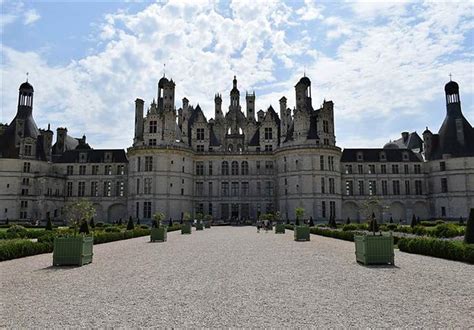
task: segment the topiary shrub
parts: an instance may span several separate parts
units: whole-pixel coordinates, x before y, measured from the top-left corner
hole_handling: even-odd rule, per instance
[[[466,224],[465,233],[464,242],[468,244],[474,244],[474,209],[473,207],[470,211],[469,217]]]
[[[127,224],[127,228],[125,229],[129,230],[133,230],[134,229],[134,225],[132,217],[130,216]]]
[[[137,220],[136,225],[139,226],[140,224],[140,220],[138,217]]]
[[[427,234],[427,232],[426,228],[420,225],[416,225],[416,226],[412,228],[412,232],[413,234],[423,236]]]
[[[393,224],[392,223],[394,222],[392,217],[390,217],[390,219],[389,223]]]
[[[89,226],[94,229],[95,228],[95,224],[93,216],[90,221]]]
[[[459,220],[459,225],[462,226],[464,226],[464,220],[461,216]]]
[[[28,230],[24,227],[20,225],[16,225],[16,224],[9,227],[6,232],[7,233],[7,237],[11,239],[16,238],[26,238]]]
[[[104,227],[104,223],[102,222],[97,222],[99,223],[95,224],[95,227],[102,228],[100,227]]]
[[[413,228],[417,225],[417,220],[415,215],[413,213],[411,223],[410,225],[412,229]]]
[[[52,221],[51,220],[49,216],[47,219],[46,227],[45,225],[45,230],[50,231],[54,230],[53,229]]]
[[[450,224],[444,223],[446,224],[441,224],[436,226],[434,230],[430,232],[430,235],[435,237],[444,238],[449,238],[453,237],[460,236],[463,234],[463,227],[460,227],[454,224]]]
[[[172,227],[173,226],[173,222],[171,218],[169,220],[168,226],[169,224],[169,227]]]
[[[389,230],[393,231],[397,229],[398,225],[396,224],[391,223],[386,226],[388,230]]]
[[[351,224],[351,221],[349,217],[348,217],[346,221],[346,224]]]
[[[435,223],[436,225],[443,224],[446,222],[442,220],[437,220]]]
[[[358,226],[355,224],[347,224],[343,226],[342,230],[345,231],[353,231],[358,229]]]
[[[83,220],[79,229],[79,233],[89,234],[90,233],[88,223],[85,219],[84,222]]]
[[[119,226],[122,225],[122,218],[119,218],[118,222],[117,223]]]
[[[309,225],[310,227],[314,227],[314,222],[312,217],[310,217]]]
[[[107,227],[106,227],[104,231],[107,232],[121,232],[120,228],[111,226]]]

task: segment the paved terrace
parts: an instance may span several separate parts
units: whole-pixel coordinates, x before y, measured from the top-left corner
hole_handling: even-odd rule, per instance
[[[94,246],[94,263],[78,268],[53,268],[51,253],[0,263],[1,292],[0,327],[148,327],[386,327],[471,327],[474,323],[474,269],[471,265],[396,251],[396,267],[365,267],[356,263],[353,243],[312,235],[312,242],[293,242],[291,231],[284,235],[269,233],[257,234],[254,227],[216,227],[184,237],[177,232],[169,233],[167,243],[148,243],[148,237],[127,240]]]

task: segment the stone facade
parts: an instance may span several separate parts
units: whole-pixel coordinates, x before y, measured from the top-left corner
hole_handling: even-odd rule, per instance
[[[386,222],[390,219],[406,221],[414,214],[422,219],[467,217],[468,210],[474,206],[474,135],[472,127],[462,115],[458,87],[448,82],[446,92],[448,115],[438,135],[425,130],[423,140],[415,133],[404,132],[401,139],[388,143],[381,149],[341,149],[336,146],[333,102],[326,101],[316,110],[312,105],[310,80],[304,76],[295,86],[295,109],[288,108],[285,96],[279,100],[279,114],[272,108],[256,111],[254,92],[245,94],[245,112],[240,104],[241,99],[236,77],[232,83],[229,109],[224,115],[221,95],[215,94],[214,118],[208,120],[199,106],[193,107],[185,97],[179,110],[175,108],[175,83],[163,76],[158,83],[157,97],[145,110],[145,102],[139,98],[135,102],[135,129],[133,143],[127,150],[92,149],[86,142],[86,137],[74,138],[68,135],[66,128],[58,128],[54,145],[52,130],[38,130],[32,116],[33,102],[33,87],[28,83],[21,84],[17,115],[9,125],[0,125],[0,219],[27,221],[62,218],[61,210],[68,202],[82,198],[90,199],[96,207],[98,221],[113,221],[130,216],[148,220],[158,209],[174,220],[182,219],[184,212],[210,214],[216,219],[256,219],[261,213],[279,211],[283,219],[295,219],[295,207],[304,207],[306,217],[326,221],[330,216],[340,219],[364,220],[369,209]]]

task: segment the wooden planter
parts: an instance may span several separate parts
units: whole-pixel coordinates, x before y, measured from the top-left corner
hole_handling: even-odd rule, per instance
[[[393,236],[383,236],[363,235],[358,236],[354,236],[355,248],[356,260],[361,263],[365,265],[378,264],[389,264],[394,265],[394,251]]]
[[[204,226],[202,222],[198,222],[197,224],[196,222],[195,228],[196,226],[196,230],[203,230],[204,228]]]
[[[278,234],[284,234],[285,232],[285,225],[283,224],[276,224],[275,229],[275,233]]]
[[[304,225],[302,226],[294,226],[294,240],[297,241],[310,241],[310,230],[308,226]]]
[[[192,228],[190,223],[188,222],[189,223],[184,223],[181,228],[181,234],[191,234],[191,228]]]
[[[151,228],[150,241],[153,242],[166,242],[167,240],[167,227],[165,226],[161,226],[158,228]]]
[[[77,236],[75,237],[55,237],[54,241],[53,258],[53,266],[74,265],[81,266],[92,262],[93,254],[93,237],[87,236]]]

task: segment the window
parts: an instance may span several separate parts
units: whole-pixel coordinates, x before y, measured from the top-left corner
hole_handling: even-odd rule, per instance
[[[203,182],[196,182],[196,196],[203,196],[204,192],[204,187],[203,189],[204,185]]]
[[[329,178],[329,193],[331,194],[335,194],[335,182],[334,178]]]
[[[321,178],[321,193],[323,193],[324,195],[325,191],[325,178]]]
[[[123,197],[124,195],[124,182],[122,181],[117,181],[116,184],[116,196]]]
[[[212,175],[213,175],[213,170],[212,161],[209,161],[208,166],[208,171],[209,173],[207,174]]]
[[[227,161],[223,161],[221,167],[222,165],[221,170],[221,174],[224,175],[229,175],[229,165]]]
[[[381,165],[381,172],[382,174],[386,174],[387,173],[386,166],[387,165]]]
[[[264,132],[264,139],[267,140],[272,140],[272,128],[268,127],[265,127]]]
[[[140,203],[138,202],[136,202],[136,218],[139,218],[139,207]]]
[[[27,212],[25,211],[20,211],[20,219],[26,219],[27,217]]]
[[[111,197],[111,190],[112,182],[110,181],[104,181],[104,193],[103,195],[107,197]]]
[[[152,171],[153,167],[153,157],[151,156],[145,156],[145,169],[143,170],[148,171]]]
[[[443,160],[441,163],[440,161],[440,171],[446,171],[446,164]]]
[[[92,175],[98,175],[99,171],[99,165],[92,165]]]
[[[323,120],[323,132],[325,133],[329,133],[329,122],[327,120]]]
[[[30,145],[25,145],[24,148],[24,152],[25,156],[31,156],[32,152],[32,146]]]
[[[322,217],[325,218],[326,218],[326,205],[325,201],[322,201],[322,210],[321,208],[322,213]]]
[[[209,203],[208,210],[208,214],[212,216],[213,214],[213,204],[211,203]]]
[[[409,180],[405,180],[405,193],[406,195],[410,195],[411,194],[410,187],[410,182]]]
[[[409,157],[407,153],[405,152],[404,151],[402,158],[403,156],[403,160],[406,161],[410,158]]]
[[[23,178],[22,180],[22,184],[25,185],[29,185],[29,178]],[[7,186],[8,188],[8,185]]]
[[[446,216],[446,207],[442,206],[444,207],[441,207],[441,216],[444,217]]]
[[[157,140],[155,139],[149,139],[149,141],[148,145],[151,146],[156,146],[157,144]]]
[[[151,202],[144,202],[143,205],[143,217],[146,218],[151,218]]]
[[[415,166],[414,164],[414,173],[417,174],[421,174],[421,166],[420,164],[416,164]]]
[[[271,181],[266,181],[265,185],[266,195],[269,196],[273,196],[274,191],[273,186],[273,182]]]
[[[86,166],[84,165],[80,165],[79,168],[79,175],[85,175],[86,173]]]
[[[137,171],[140,172],[141,170],[141,157],[138,157],[137,160]]]
[[[323,144],[325,145],[329,145],[329,139],[328,138],[324,138],[323,140]]]
[[[229,204],[221,204],[221,218],[224,219],[228,219],[229,217]]]
[[[157,133],[157,121],[150,121],[149,124],[149,133]]]
[[[234,196],[238,196],[239,194],[239,183],[237,182],[232,182],[231,185],[231,195]]]
[[[263,150],[268,151],[272,151],[273,150],[272,145],[265,145],[265,149]]]
[[[265,161],[265,170],[267,174],[272,174],[273,172],[273,161]]]
[[[136,194],[139,194],[140,192],[140,180],[141,179],[137,178],[136,183]]]
[[[241,195],[244,196],[248,196],[249,194],[249,182],[242,182],[241,185]]]
[[[20,203],[20,207],[23,208],[27,208],[28,206],[28,201],[21,201]]]
[[[72,165],[68,165],[66,169],[67,170],[66,174],[67,172],[67,175],[73,175],[73,167]]]
[[[151,194],[152,192],[152,178],[144,178],[144,194]]]
[[[221,192],[222,196],[226,197],[227,196],[229,195],[229,183],[227,182],[222,182],[221,185]]]
[[[232,161],[231,166],[231,174],[234,175],[238,175],[239,173],[239,169],[238,162],[236,161]]]
[[[117,168],[117,175],[124,175],[124,165],[118,165]]]
[[[381,161],[385,161],[386,160],[386,156],[384,152],[381,152],[379,156],[379,157]]]
[[[200,141],[204,140],[204,128],[197,128],[196,131],[196,138],[199,142]]]
[[[388,195],[388,182],[386,180],[382,180],[382,195]]]
[[[241,164],[241,174],[244,175],[248,175],[249,173],[249,166],[247,161],[243,161]]]
[[[199,152],[204,152],[204,145],[197,145],[196,147],[196,151]]]
[[[347,180],[346,183],[346,195],[350,195],[349,196],[353,195],[353,181],[351,180]]]
[[[358,174],[363,174],[363,166],[364,165],[360,164],[358,166]]]
[[[362,152],[358,152],[357,155],[357,161],[363,161],[363,156]]]
[[[352,174],[352,165],[346,165],[346,174]]]
[[[448,187],[447,178],[441,178],[441,192],[443,193],[447,193],[448,191]]]
[[[376,195],[376,181],[372,180],[370,181],[369,182],[369,195],[374,196],[372,195]]]
[[[334,158],[333,156],[329,156],[328,159],[328,167],[330,171],[334,171]]]
[[[262,182],[258,181],[256,183],[256,188],[257,196],[261,196],[261,183]]]
[[[85,196],[85,182],[82,181],[78,183],[78,196],[81,197]]]
[[[393,195],[400,195],[400,182],[398,180],[394,180],[392,181]]]
[[[418,195],[422,195],[422,181],[420,180],[415,180],[415,194]]]
[[[105,165],[104,168],[104,174],[107,175],[112,175],[112,166],[110,165]]]
[[[395,164],[393,164],[392,167],[392,174],[399,174],[399,166]]]
[[[257,174],[260,174],[261,163],[260,161],[256,161],[256,166]]]
[[[404,174],[409,174],[409,168],[408,164],[405,164],[404,167]]]
[[[321,155],[320,158],[320,170],[323,171],[324,169],[324,156]]]
[[[98,182],[96,181],[92,181],[91,184],[91,194],[89,194],[93,197],[98,197]]]
[[[200,176],[204,175],[204,165],[202,161],[198,161],[197,163],[196,161],[196,175]]]
[[[369,166],[369,174],[374,174],[376,173],[375,169],[375,165],[371,164],[367,166]]]
[[[31,168],[31,164],[28,162],[24,162],[23,165],[23,172],[25,173],[29,173]]]
[[[359,195],[365,195],[364,186],[364,181],[360,180],[359,179],[358,184]]]
[[[335,218],[336,216],[336,208],[335,201],[330,201],[330,217],[331,217]]]
[[[209,196],[213,196],[213,182],[209,182],[208,185],[208,194]]]
[[[73,194],[73,182],[67,182],[66,191],[66,196],[71,197]]]
[[[27,189],[21,189],[21,195],[28,195],[29,190]]]

